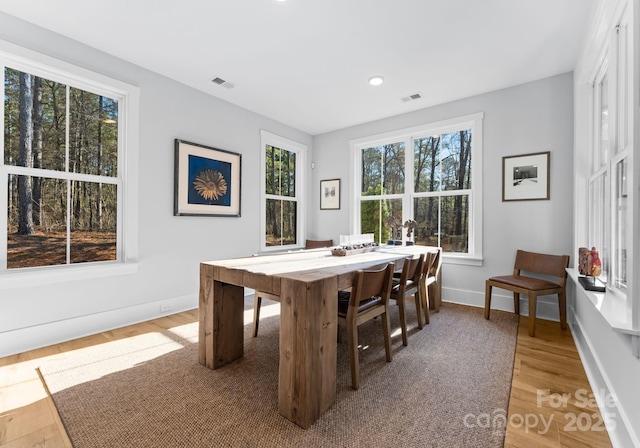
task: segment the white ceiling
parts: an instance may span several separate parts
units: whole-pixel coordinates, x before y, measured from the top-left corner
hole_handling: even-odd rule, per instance
[[[313,135],[571,71],[575,66],[594,0],[289,0],[282,2],[272,0],[0,0],[0,10],[61,34]],[[382,86],[372,87],[366,81],[374,74],[384,75],[386,81]],[[236,84],[235,88],[227,89],[210,82],[216,76]],[[424,97],[419,100],[403,103],[400,98],[418,92]]]

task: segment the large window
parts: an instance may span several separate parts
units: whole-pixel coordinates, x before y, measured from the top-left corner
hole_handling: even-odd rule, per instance
[[[263,187],[263,196],[262,231],[263,239],[262,246],[264,250],[276,250],[300,245],[300,236],[303,232],[303,215],[301,201],[303,185],[302,172],[305,146],[284,138],[262,131]]]
[[[610,41],[609,50],[593,80],[591,97],[592,115],[591,145],[588,212],[589,216],[589,246],[595,246],[599,251],[604,269],[600,278],[607,283],[610,291],[617,294],[626,295],[628,274],[627,253],[628,247],[627,230],[630,226],[629,197],[629,162],[632,152],[630,139],[628,135],[629,127],[628,97],[630,91],[627,61],[627,28],[624,23],[616,28]]]
[[[481,260],[481,170],[472,171],[474,166],[482,167],[482,113],[359,140],[352,143],[354,174],[357,178],[354,207],[357,211],[353,224],[354,232],[374,233],[376,241],[385,243],[389,240],[412,240],[419,244],[440,246],[447,255]],[[410,220],[415,220],[417,224],[411,237],[407,236],[407,228],[403,225]]]
[[[137,133],[126,129],[128,107],[137,102],[137,90],[118,82],[116,88],[103,83],[106,78],[96,75],[98,81],[18,56],[0,53],[2,73],[4,137],[1,144],[2,152],[0,202],[5,210],[1,220],[0,271],[21,272],[28,268],[128,261],[135,257],[136,238],[131,238],[131,246],[125,251],[124,235],[132,233],[133,226],[125,221],[124,197],[128,197],[131,206],[136,204],[133,195],[126,195],[125,182],[127,169],[135,169],[135,158],[126,156],[127,142],[134,143]]]

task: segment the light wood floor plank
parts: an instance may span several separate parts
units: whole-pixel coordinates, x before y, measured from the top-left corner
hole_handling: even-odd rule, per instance
[[[505,447],[579,447],[607,448],[611,446],[607,431],[602,431],[601,425],[597,425],[601,418],[590,386],[570,331],[562,331],[558,322],[536,320],[536,337],[528,337],[528,317],[520,317],[515,363],[508,414],[508,424],[505,441]],[[577,425],[571,425],[581,414],[583,421],[587,413],[594,424],[583,424],[580,431],[575,431]]]

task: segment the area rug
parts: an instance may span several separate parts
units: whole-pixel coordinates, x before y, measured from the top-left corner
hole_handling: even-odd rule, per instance
[[[159,332],[151,332],[94,347],[90,352],[42,365],[40,370],[70,438],[75,448],[203,447],[499,447],[503,444],[517,333],[517,315],[492,310],[490,322],[484,319],[482,309],[444,303],[439,313],[432,313],[430,324],[420,331],[408,301],[409,346],[403,347],[399,330],[392,336],[393,362],[385,362],[381,325],[377,319],[359,327],[361,382],[359,391],[351,389],[345,327],[341,328],[342,338],[338,345],[337,398],[335,405],[306,431],[279,415],[277,404],[279,315],[261,319],[259,337],[251,338],[251,324],[245,325],[245,351],[242,359],[214,371],[198,364],[197,340],[198,322]],[[398,307],[392,305],[391,326],[399,329]]]

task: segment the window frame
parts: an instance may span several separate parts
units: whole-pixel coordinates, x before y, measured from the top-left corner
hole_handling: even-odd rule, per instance
[[[6,212],[0,213],[0,289],[23,286],[27,282],[33,286],[77,279],[80,271],[85,278],[92,278],[133,273],[137,271],[138,247],[138,187],[137,182],[139,126],[139,103],[140,91],[137,87],[19,46],[0,40],[0,63],[3,73],[6,66],[79,89],[118,100],[118,174],[116,178],[104,177],[118,187],[117,222],[117,260],[22,268],[7,269],[7,215],[6,210],[7,184],[8,174],[24,174],[83,181],[95,181],[101,176],[35,168],[4,165],[4,138],[0,143],[0,180],[0,197]],[[0,119],[4,124],[4,105],[0,111]],[[4,82],[1,88],[4,93]]]
[[[260,134],[261,147],[260,145],[260,175],[261,179],[260,202],[260,251],[264,253],[295,249],[304,248],[304,237],[306,229],[306,201],[304,201],[306,188],[306,178],[305,174],[307,145],[292,140],[261,129]],[[266,203],[267,199],[281,198],[281,196],[266,194],[266,146],[270,146],[296,153],[295,182],[295,196],[291,197],[287,197],[287,199],[296,203],[297,222],[296,231],[296,243],[292,245],[266,246]]]
[[[481,266],[483,261],[482,234],[482,169],[483,125],[484,113],[480,112],[454,118],[356,139],[350,140],[350,173],[352,179],[349,196],[351,203],[349,218],[351,233],[360,234],[360,203],[363,198],[370,199],[378,198],[377,196],[362,196],[360,191],[361,179],[361,153],[364,148],[405,141],[405,193],[382,195],[379,198],[391,199],[401,197],[403,201],[403,222],[413,218],[413,203],[415,198],[429,196],[448,196],[469,193],[469,232],[468,253],[443,253],[443,260],[448,263]],[[414,139],[436,134],[444,134],[461,130],[462,129],[472,129],[471,178],[471,190],[446,190],[435,192],[414,192],[414,145]]]
[[[590,110],[589,133],[590,139],[589,150],[588,199],[585,210],[588,218],[587,235],[591,246],[600,241],[601,247],[595,246],[600,252],[606,284],[607,294],[611,294],[624,301],[628,315],[632,312],[633,301],[627,301],[628,285],[631,275],[629,262],[627,266],[627,283],[623,288],[615,284],[619,268],[616,253],[618,249],[618,234],[616,230],[619,226],[617,209],[618,174],[616,169],[619,161],[626,160],[627,166],[627,182],[632,183],[632,172],[629,168],[632,163],[632,153],[629,119],[632,115],[627,97],[631,89],[628,72],[629,68],[628,19],[624,12],[618,24],[613,28],[607,38],[607,44],[592,77],[589,104]],[[602,93],[601,82],[606,75],[608,82],[608,148],[606,160],[602,160],[603,151],[601,147],[602,137],[602,108],[601,101]],[[605,195],[600,199],[594,192],[593,186],[600,182],[601,176],[606,176],[604,191]],[[629,211],[626,218],[627,232],[632,228],[632,215]],[[598,212],[603,212],[602,228],[599,228]]]

